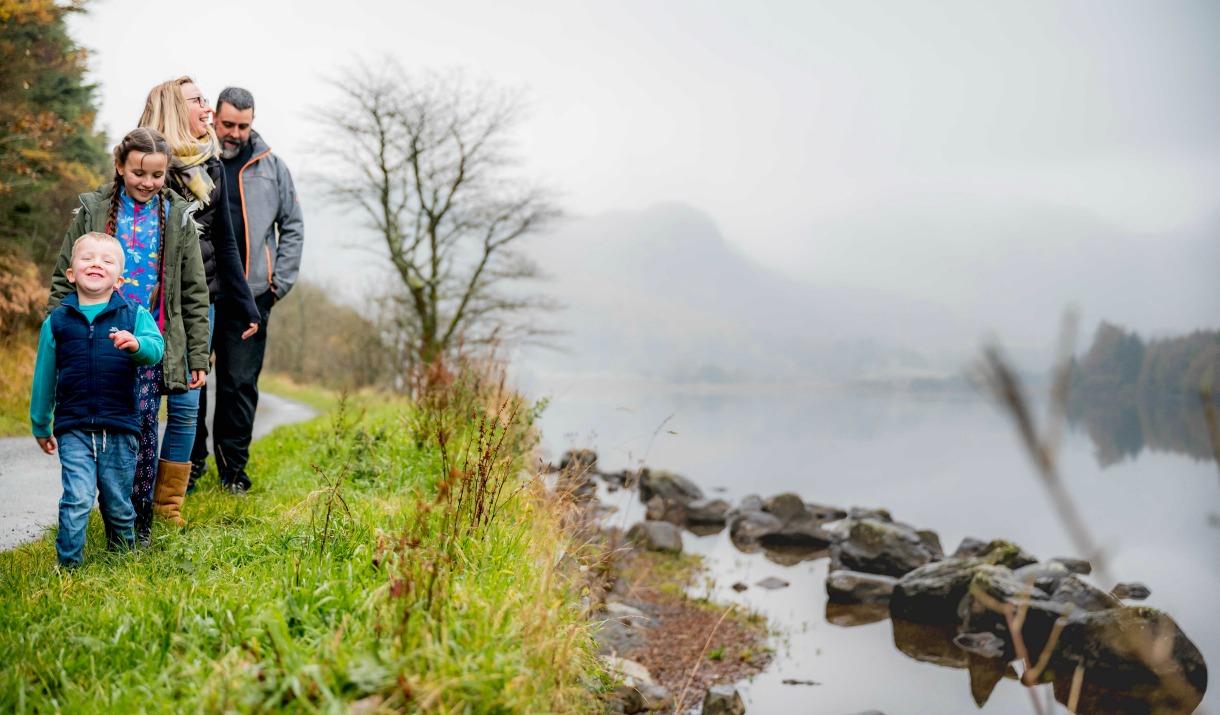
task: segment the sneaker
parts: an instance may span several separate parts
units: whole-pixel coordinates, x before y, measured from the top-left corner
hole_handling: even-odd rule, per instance
[[[224,489],[229,493],[238,496],[243,496],[248,492],[248,487],[244,486],[241,482],[233,481],[235,482],[228,482],[223,485]]]

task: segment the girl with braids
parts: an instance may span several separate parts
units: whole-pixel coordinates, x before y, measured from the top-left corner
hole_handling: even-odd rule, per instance
[[[146,546],[150,541],[154,501],[157,512],[182,526],[179,510],[190,470],[157,470],[157,414],[162,392],[181,393],[203,386],[208,368],[208,295],[196,225],[191,216],[192,205],[164,186],[170,166],[170,150],[163,136],[153,129],[140,128],[128,133],[114,150],[115,175],[113,181],[94,192],[84,194],[69,226],[52,279],[51,308],[72,290],[65,275],[75,237],[95,231],[115,236],[123,246],[127,271],[117,290],[129,301],[150,311],[163,335],[165,348],[161,363],[138,371],[136,383],[140,440],[132,498],[136,513],[137,539]]]
[[[225,297],[228,307],[247,318],[248,327],[241,337],[245,340],[257,332],[261,318],[248,283],[227,208],[229,199],[224,170],[219,158],[219,144],[212,128],[212,111],[195,82],[187,75],[157,85],[149,93],[138,126],[156,129],[166,138],[170,151],[170,164],[167,179],[168,187],[198,207],[193,216],[199,227],[199,242],[209,293],[209,324],[214,324],[214,305],[219,297]],[[192,456],[197,426],[206,413],[206,390],[198,389],[167,397],[167,423],[160,453],[160,471],[187,469],[190,473],[189,492],[203,469],[192,469]],[[195,460],[194,465],[205,466],[206,460]]]

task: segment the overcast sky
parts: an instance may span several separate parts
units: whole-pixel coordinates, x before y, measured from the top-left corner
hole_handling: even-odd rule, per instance
[[[843,226],[912,203],[935,214],[976,201],[1067,208],[1151,242],[1219,216],[1220,111],[1220,3],[1157,1],[716,2],[712,0],[497,2],[206,2],[100,0],[72,24],[75,36],[94,52],[90,63],[101,86],[101,121],[114,137],[134,124],[149,86],[178,74],[191,73],[211,98],[227,83],[251,88],[258,102],[256,127],[297,172],[306,170],[310,146],[343,139],[319,132],[309,119],[329,95],[323,79],[356,57],[395,56],[406,68],[464,68],[528,90],[533,104],[518,141],[529,172],[560,189],[567,209],[585,215],[667,201],[684,201],[712,216],[730,242],[772,267],[813,280],[901,282],[900,274],[867,276],[870,258],[911,241],[901,230],[871,231],[865,240]],[[986,251],[989,233],[984,231],[926,238],[931,254]],[[939,278],[924,276],[919,291],[934,291]],[[314,234],[315,247],[335,239]]]

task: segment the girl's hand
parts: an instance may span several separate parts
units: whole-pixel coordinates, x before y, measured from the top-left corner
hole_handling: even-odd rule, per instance
[[[123,330],[119,330],[108,334],[115,348],[132,353],[138,351],[140,345],[139,340],[135,338],[133,334],[128,331]]]
[[[241,339],[244,341],[251,337],[257,333],[259,329],[259,325],[257,322],[253,322],[249,324],[249,326],[241,335]]]
[[[188,387],[191,389],[195,389],[203,387],[206,383],[206,378],[207,374],[205,370],[191,370],[191,378]]]
[[[53,435],[45,438],[41,437],[35,437],[36,441],[43,452],[49,455],[53,455],[57,449],[57,443],[56,439]]]

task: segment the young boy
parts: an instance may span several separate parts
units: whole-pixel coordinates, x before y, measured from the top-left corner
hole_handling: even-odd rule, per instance
[[[116,238],[102,233],[87,233],[75,241],[66,278],[76,289],[42,323],[29,410],[33,434],[44,453],[60,455],[63,493],[59,506],[59,529],[56,544],[59,565],[71,568],[81,563],[87,523],[95,495],[99,500],[110,548],[131,548],[134,543],[134,510],[131,499],[139,432],[135,400],[135,366],[155,364],[162,358],[165,343],[148,310],[130,303],[114,289],[124,269],[124,250]]]

